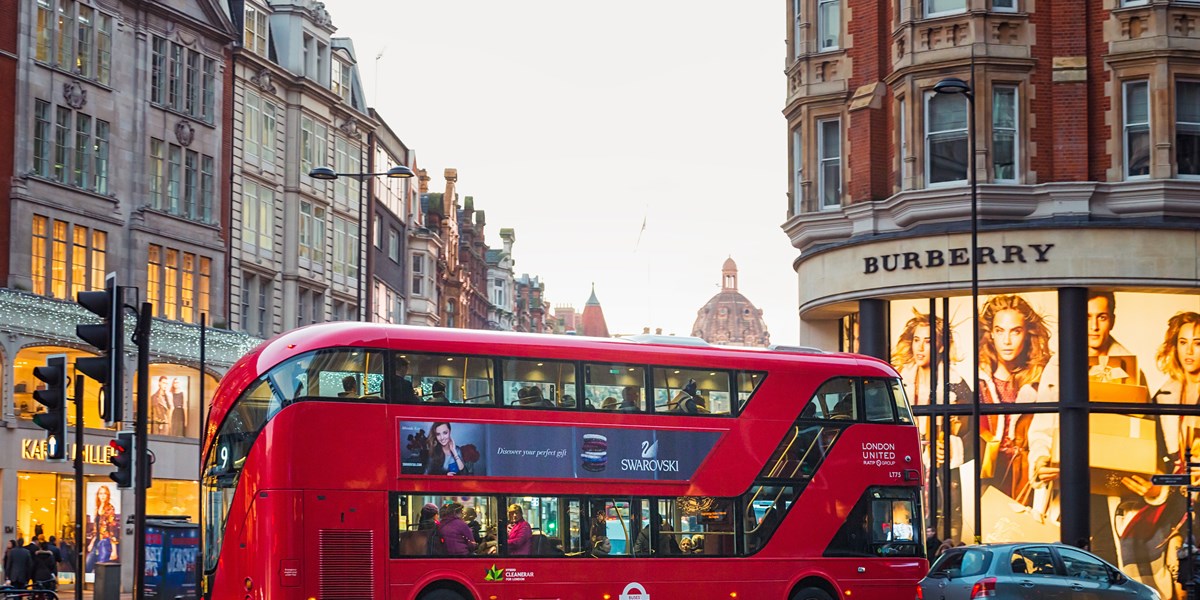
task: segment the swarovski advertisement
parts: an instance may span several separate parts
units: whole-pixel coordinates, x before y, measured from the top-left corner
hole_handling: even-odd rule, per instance
[[[401,421],[400,425],[402,474],[560,478],[665,480],[688,480],[719,439],[718,432],[639,430],[589,427],[534,426],[485,423]]]
[[[950,298],[947,311],[941,298],[935,299],[932,319],[929,299],[891,301],[891,361],[902,377],[910,401],[916,406],[935,404],[970,404],[976,385],[984,413],[988,404],[1057,403],[1060,343],[1087,343],[1090,402],[1101,405],[1114,402],[1148,405],[1144,414],[1092,412],[1089,423],[1091,539],[1061,541],[1083,545],[1120,567],[1127,575],[1157,589],[1164,598],[1182,598],[1182,591],[1174,581],[1186,504],[1183,488],[1151,485],[1153,473],[1186,473],[1184,453],[1189,448],[1200,457],[1200,409],[1197,416],[1154,415],[1154,404],[1200,404],[1200,296],[1094,291],[1087,300],[1087,339],[1060,341],[1057,292],[1034,292],[981,296],[978,314],[980,337],[979,356],[971,357],[973,317],[969,298]],[[1060,541],[1058,414],[1052,413],[983,414],[977,432],[970,416],[923,416],[918,420],[925,449],[923,455],[933,477],[927,489],[926,510],[935,504],[939,523],[949,522],[954,540],[973,535],[975,502],[981,502],[983,542]],[[980,490],[974,490],[975,461],[980,462]],[[948,487],[950,506],[944,504]]]

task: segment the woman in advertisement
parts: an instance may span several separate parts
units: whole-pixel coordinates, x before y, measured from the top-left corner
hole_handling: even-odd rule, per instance
[[[979,320],[980,349],[979,364],[980,402],[1006,404],[1033,402],[1038,398],[1037,385],[1051,357],[1049,329],[1044,319],[1026,300],[1016,295],[1001,295],[990,298],[982,308]],[[994,486],[1020,504],[1030,506],[1032,502],[1028,460],[1028,427],[1033,415],[987,415],[981,422],[981,436],[984,443],[981,469],[984,485]]]
[[[1128,575],[1159,590],[1164,598],[1180,597],[1172,573],[1178,567],[1177,552],[1183,541],[1181,530],[1186,511],[1186,500],[1180,487],[1155,486],[1144,477],[1133,475],[1122,479],[1122,483],[1141,499],[1136,506],[1123,506],[1115,522],[1121,537],[1121,557]],[[1168,378],[1153,398],[1154,403],[1200,405],[1200,314],[1193,312],[1180,312],[1169,319],[1165,336],[1156,353],[1156,365]],[[1186,450],[1191,447],[1193,463],[1200,454],[1199,418],[1194,416],[1162,415],[1159,446],[1163,454],[1161,471],[1187,474]]]
[[[97,485],[95,493],[95,507],[89,525],[89,538],[87,544],[86,572],[91,573],[95,572],[95,564],[103,562],[113,562],[118,560],[119,526],[119,519],[117,511],[111,500],[111,493],[108,485]]]
[[[929,315],[913,308],[913,317],[906,322],[891,356],[891,362],[900,375],[907,395],[914,405],[927,405],[931,403],[931,381],[933,377],[932,362],[935,348],[937,356],[945,357],[946,349],[942,346],[946,335],[945,322],[940,318],[935,318],[931,328]],[[951,490],[954,515],[951,519],[951,526],[956,530],[961,529],[961,478],[959,469],[967,459],[964,455],[967,446],[961,436],[961,422],[957,419],[951,419],[951,434],[949,451],[945,447],[945,443],[940,434],[934,443],[936,459],[939,466],[949,460],[951,472]],[[940,376],[934,384],[937,394],[944,394],[946,403],[963,403],[971,401],[971,391],[965,378],[950,364],[948,389]],[[921,417],[918,421],[923,447],[922,455],[926,470],[930,469],[928,448],[931,443],[929,417]],[[950,340],[950,351],[954,352],[955,344],[952,334]],[[925,507],[932,506],[927,497]]]
[[[425,469],[425,474],[440,475],[454,475],[464,470],[465,465],[459,448],[453,439],[451,423],[446,422],[435,422],[431,427],[431,435],[429,439],[429,459]]]

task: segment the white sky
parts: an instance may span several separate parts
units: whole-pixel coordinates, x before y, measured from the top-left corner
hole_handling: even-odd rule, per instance
[[[698,309],[719,290],[721,264],[730,255],[739,264],[739,289],[763,311],[774,343],[795,343],[798,338],[797,285],[791,263],[797,254],[779,227],[786,217],[786,125],[781,113],[784,101],[785,17],[782,5],[772,2],[721,3],[674,0],[617,0],[601,4],[568,0],[340,0],[327,2],[339,35],[353,38],[368,100],[416,153],[418,163],[432,175],[431,191],[443,191],[442,170],[457,167],[459,196],[474,196],[476,209],[486,211],[488,245],[500,248],[499,229],[515,228],[515,272],[541,276],[551,304],[571,304],[581,311],[594,281],[611,333],[636,333],[646,326],[689,336]]]

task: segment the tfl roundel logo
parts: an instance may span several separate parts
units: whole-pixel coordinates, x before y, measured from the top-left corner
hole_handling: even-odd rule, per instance
[[[620,596],[619,600],[650,600],[650,596],[642,585],[636,582],[632,582],[627,585]]]

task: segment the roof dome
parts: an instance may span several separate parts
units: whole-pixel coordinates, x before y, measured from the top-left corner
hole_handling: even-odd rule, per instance
[[[762,311],[737,290],[737,268],[731,257],[723,263],[721,291],[710,299],[698,312],[696,320],[693,326],[692,335],[714,344],[766,347],[770,344],[770,336],[762,316]]]

